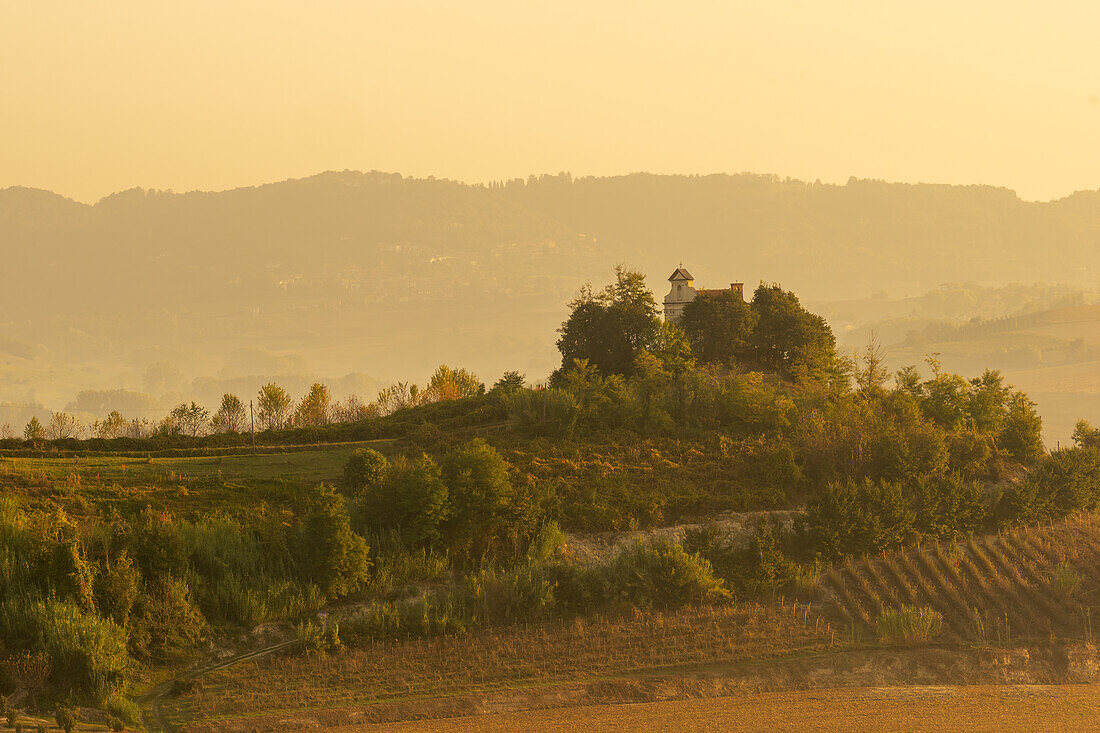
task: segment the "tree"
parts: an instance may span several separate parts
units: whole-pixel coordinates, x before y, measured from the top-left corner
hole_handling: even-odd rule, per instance
[[[473,396],[484,393],[484,384],[472,373],[464,369],[454,369],[446,365],[441,365],[432,376],[425,391],[427,401],[433,402],[438,401],[454,400]]]
[[[908,365],[897,371],[894,376],[895,382],[895,393],[907,395],[915,399],[919,399],[922,395],[923,389],[920,375],[916,367],[912,365]]]
[[[943,371],[942,364],[937,355],[933,354],[925,359],[934,373],[932,378],[924,382],[921,390],[924,397],[922,404],[925,414],[937,424],[947,430],[954,430],[960,428],[969,416],[969,383],[959,375]]]
[[[298,558],[303,580],[315,583],[330,597],[343,597],[359,589],[369,578],[370,562],[366,542],[351,529],[349,517],[344,499],[329,487],[322,484],[314,489],[308,498],[306,512],[298,529]]]
[[[33,442],[43,439],[45,432],[40,422],[36,416],[32,416],[31,420],[29,421],[24,430],[24,439],[28,441]]]
[[[1093,428],[1089,421],[1081,420],[1076,423],[1073,435],[1073,439],[1077,446],[1081,448],[1100,448],[1100,429]]]
[[[751,340],[752,349],[760,365],[800,382],[824,381],[835,375],[840,365],[835,348],[835,338],[824,319],[805,310],[793,292],[783,290],[776,284],[768,285],[761,283],[753,295],[752,308],[758,318]]]
[[[510,480],[507,463],[496,450],[480,439],[475,439],[451,451],[443,458],[441,466],[443,481],[447,486],[450,509],[445,528],[449,549],[475,559],[483,556],[495,544],[506,538],[519,536],[519,529],[513,522],[518,518],[514,510],[515,492]]]
[[[54,412],[46,431],[46,435],[49,439],[54,440],[66,439],[76,437],[80,429],[75,418],[64,412]]]
[[[110,439],[120,437],[125,434],[127,425],[126,421],[120,413],[116,410],[112,410],[104,420],[97,425],[96,432],[98,437]]]
[[[417,385],[403,382],[399,382],[381,390],[374,404],[378,414],[383,417],[399,410],[421,404],[423,396]]]
[[[212,425],[214,432],[221,432],[238,433],[243,431],[247,424],[247,414],[242,401],[235,394],[225,393],[222,398],[220,406],[213,418]]]
[[[170,574],[156,576],[147,576],[151,579],[145,593],[141,594],[131,620],[131,644],[139,654],[161,661],[166,661],[180,655],[202,639],[207,627],[206,620],[195,604],[190,588],[185,581]]]
[[[1044,454],[1044,445],[1042,439],[1042,420],[1035,409],[1036,405],[1024,393],[1017,391],[1009,397],[1007,409],[998,439],[998,445],[1016,460],[1025,465],[1032,465]]]
[[[723,291],[718,294],[699,294],[684,307],[680,325],[691,343],[692,349],[699,361],[706,363],[718,363],[729,365],[745,360],[750,354],[750,340],[757,321],[757,315],[741,296],[731,291]]]
[[[169,416],[181,433],[194,437],[204,431],[209,421],[209,411],[193,402],[189,404],[182,403],[172,410]]]
[[[494,384],[491,390],[492,393],[507,395],[513,394],[524,388],[526,383],[525,379],[525,375],[517,371],[507,371]]]
[[[300,426],[307,427],[318,427],[328,424],[330,419],[331,401],[329,391],[326,385],[319,383],[314,383],[307,394],[302,398],[295,412],[295,423]]]
[[[349,458],[344,467],[344,483],[349,495],[357,500],[362,500],[365,492],[377,490],[382,484],[385,479],[389,463],[381,453],[373,449],[356,449]]]
[[[973,427],[980,432],[993,435],[1000,433],[1003,428],[1012,391],[1005,383],[999,371],[986,370],[983,375],[970,381],[967,409]]]
[[[259,392],[257,401],[258,415],[262,428],[268,430],[280,429],[285,425],[293,399],[286,390],[272,382],[262,387]]]
[[[885,363],[885,353],[877,339],[875,334],[872,330],[868,337],[868,341],[862,356],[858,361],[855,370],[855,377],[857,386],[862,393],[881,395],[888,376]]]
[[[342,403],[338,402],[333,406],[332,415],[333,421],[344,423],[355,422],[379,416],[378,406],[365,404],[357,395],[351,394]]]
[[[141,574],[128,555],[124,551],[112,562],[105,560],[95,576],[94,586],[95,602],[100,614],[114,621],[124,628],[128,626],[130,614],[138,597],[141,583]]]
[[[360,511],[366,524],[376,529],[399,529],[408,541],[425,545],[438,544],[442,538],[441,527],[449,512],[448,489],[442,478],[440,467],[431,457],[424,455],[415,461],[399,458],[389,465],[384,481],[365,487],[360,504]]]
[[[679,376],[689,371],[695,366],[696,360],[691,344],[683,329],[675,323],[666,321],[662,322],[649,352],[660,361],[662,369],[675,376]]]
[[[916,519],[915,512],[907,500],[900,484],[889,482],[873,482],[868,479],[861,483],[850,481],[830,484],[820,493],[811,497],[807,506],[806,523],[816,547],[825,557],[832,558],[874,552],[899,546],[912,539]]]
[[[586,360],[604,375],[618,374],[627,375],[631,373],[637,354],[652,345],[657,336],[660,325],[656,303],[652,293],[646,288],[644,276],[619,266],[615,271],[616,280],[597,295],[586,285],[570,304],[571,314],[559,329],[560,337],[557,344],[562,357],[562,371],[568,371],[577,360]]]

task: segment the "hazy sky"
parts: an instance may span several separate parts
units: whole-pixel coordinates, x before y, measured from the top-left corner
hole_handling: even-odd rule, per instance
[[[753,171],[840,182],[852,175],[893,180],[999,184],[1017,189],[1024,198],[1045,199],[1100,185],[1100,3],[1090,2],[911,2],[766,2],[507,0],[344,2],[102,0],[0,0],[0,185],[34,185],[87,201],[129,187],[218,189],[307,175],[326,169],[371,169],[481,181],[565,170],[580,173]]]

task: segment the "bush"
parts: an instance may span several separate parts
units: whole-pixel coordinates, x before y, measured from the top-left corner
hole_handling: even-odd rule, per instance
[[[995,515],[1002,523],[1024,523],[1063,518],[1080,509],[1092,510],[1100,507],[1100,449],[1081,447],[1057,450],[1039,460],[1025,480],[1005,491],[995,509]]]
[[[28,648],[42,651],[49,659],[49,679],[54,690],[63,695],[74,695],[97,702],[105,700],[124,686],[130,660],[127,652],[125,631],[113,622],[85,611],[70,601],[42,600],[21,598],[8,600],[0,606],[0,638],[19,641]]]
[[[337,652],[343,648],[339,633],[339,625],[334,621],[324,619],[315,624],[308,620],[296,626],[297,639],[306,653],[323,656],[331,652]]]
[[[636,607],[666,609],[693,604],[720,602],[729,599],[729,593],[715,574],[710,563],[699,555],[688,553],[682,545],[660,540],[648,545],[638,542],[616,555],[605,568],[606,587],[609,600],[629,603]]]
[[[1080,587],[1083,581],[1081,576],[1068,562],[1063,562],[1056,566],[1053,572],[1051,582],[1052,587],[1057,594],[1065,599],[1072,598],[1076,593]]]
[[[148,593],[140,596],[132,619],[130,645],[137,655],[159,661],[167,661],[187,651],[203,638],[207,626],[206,621],[193,601],[190,589],[184,581],[171,575],[167,575],[155,582]]]
[[[361,501],[365,491],[376,488],[384,481],[389,462],[380,452],[372,449],[356,449],[349,458],[344,467],[344,485],[348,495],[357,501]]]
[[[941,633],[943,626],[942,615],[930,608],[905,605],[899,608],[884,610],[879,616],[876,627],[879,640],[884,643],[908,646],[916,646],[929,643]]]
[[[108,699],[104,705],[105,711],[114,718],[135,727],[142,727],[143,723],[142,711],[140,706],[133,700],[123,695],[119,694]]]
[[[564,390],[555,388],[539,388],[537,389],[522,389],[505,397],[510,415],[515,423],[521,428],[534,433],[549,435],[566,435],[571,434],[580,416],[579,406],[573,396]]]
[[[314,489],[309,498],[307,511],[298,528],[297,551],[302,579],[316,584],[331,597],[343,597],[360,589],[369,579],[370,562],[367,546],[363,538],[352,531],[344,499],[327,486],[322,485]]]
[[[869,479],[861,483],[832,483],[820,494],[809,499],[805,520],[812,546],[825,556],[831,558],[875,552],[905,544],[915,535],[915,514],[899,484],[885,481],[875,483]]]
[[[449,452],[441,461],[441,474],[447,488],[448,504],[448,517],[443,527],[448,549],[456,556],[477,560],[494,551],[499,555],[502,550],[509,547],[513,549],[531,533],[533,523],[536,519],[524,504],[509,478],[509,466],[497,451],[482,440],[475,439]]]
[[[127,554],[123,552],[112,562],[104,561],[96,575],[94,585],[96,606],[102,614],[122,626],[127,626],[130,614],[139,594],[141,579],[140,573]]]
[[[16,688],[24,690],[28,693],[32,706],[36,704],[38,696],[47,689],[51,677],[52,669],[51,661],[48,655],[41,650],[31,651],[25,649],[8,657],[3,663],[3,670],[7,683]],[[0,695],[0,712],[3,711],[2,703],[4,698]]]
[[[55,721],[58,727],[67,733],[71,733],[76,724],[76,719],[74,713],[67,708],[62,707],[58,707],[55,712]]]
[[[379,486],[368,488],[364,493],[359,508],[363,525],[375,530],[399,530],[407,542],[420,545],[437,545],[442,541],[441,526],[448,515],[449,500],[447,487],[443,481],[441,471],[435,460],[425,455],[414,461],[399,458],[391,464],[386,480]]]
[[[728,536],[721,535],[713,527],[691,530],[686,533],[683,544],[687,551],[697,553],[710,562],[717,576],[721,578],[739,598],[753,598],[768,590],[783,585],[799,577],[800,567],[783,549],[784,539],[782,529],[776,521],[762,521],[757,525],[751,541],[747,545],[735,546]]]

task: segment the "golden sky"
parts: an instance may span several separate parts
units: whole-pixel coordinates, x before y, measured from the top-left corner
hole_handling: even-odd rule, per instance
[[[87,202],[124,188],[221,189],[346,168],[482,181],[566,170],[578,175],[639,171],[699,173],[750,171],[842,183],[851,175],[892,180],[995,184],[1013,187],[1026,199],[1046,199],[1100,186],[1100,6],[1098,2],[833,1],[789,2],[564,0],[364,1],[0,0],[0,185],[40,186]]]

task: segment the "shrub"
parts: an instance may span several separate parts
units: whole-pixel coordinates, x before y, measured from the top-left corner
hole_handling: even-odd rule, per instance
[[[985,522],[988,515],[986,495],[980,482],[966,480],[956,473],[945,477],[935,476],[922,476],[916,481],[915,526],[922,534],[939,539],[947,539],[977,531]]]
[[[344,499],[329,487],[322,485],[314,489],[309,498],[307,513],[302,519],[298,531],[297,551],[303,580],[317,584],[329,597],[342,597],[360,589],[369,578],[370,562],[367,546],[363,538],[352,531]]]
[[[161,661],[166,661],[180,655],[202,639],[206,630],[206,621],[193,601],[190,589],[184,581],[171,575],[167,575],[155,582],[150,591],[139,598],[131,627],[130,644],[138,655]]]
[[[539,388],[535,389],[522,389],[505,397],[510,415],[518,426],[531,432],[553,435],[566,435],[571,433],[580,415],[579,406],[573,396],[564,390],[555,388]]]
[[[22,650],[8,657],[3,663],[4,676],[10,684],[16,688],[26,690],[32,705],[36,702],[38,695],[47,689],[51,675],[52,667],[49,656],[43,651]],[[4,708],[0,703],[0,713]]]
[[[481,558],[494,549],[498,551],[509,544],[513,547],[530,534],[534,517],[524,510],[521,500],[509,477],[509,466],[497,451],[482,440],[475,439],[449,452],[441,461],[441,476],[447,488],[448,504],[448,516],[443,526],[448,548],[458,557]]]
[[[524,563],[505,571],[484,569],[465,578],[462,585],[452,594],[446,607],[459,612],[460,618],[472,625],[481,626],[504,624],[529,621],[548,618],[555,609],[554,589],[552,581],[541,565]]]
[[[424,545],[439,544],[442,538],[441,525],[447,517],[449,502],[447,487],[443,481],[440,468],[433,459],[425,455],[414,461],[402,459],[393,462],[382,485],[365,490],[360,506],[364,525],[379,530],[397,529],[409,543]]]
[[[372,574],[368,584],[368,589],[371,593],[385,595],[415,583],[426,582],[439,582],[448,577],[450,563],[447,555],[432,548],[416,547],[410,548],[403,543],[399,534],[395,529],[388,532],[373,534],[367,538],[372,551]]]
[[[806,523],[813,546],[827,557],[837,557],[874,552],[902,545],[913,537],[915,518],[914,513],[899,484],[885,481],[875,483],[869,479],[861,483],[848,482],[831,484],[822,492],[808,501]]]
[[[40,650],[48,657],[52,687],[59,693],[77,695],[100,703],[124,686],[130,660],[127,653],[125,631],[113,622],[85,611],[70,601],[42,600],[20,598],[9,600],[0,605],[0,638],[17,639],[32,649]]]
[[[67,733],[71,733],[76,724],[76,719],[74,713],[67,708],[59,706],[55,712],[55,720],[59,728]]]
[[[1063,562],[1056,566],[1053,572],[1051,584],[1056,593],[1060,596],[1067,599],[1073,597],[1079,588],[1083,581],[1081,576],[1068,562]]]
[[[941,633],[943,626],[942,615],[929,607],[919,607],[906,605],[896,609],[886,609],[879,616],[876,628],[878,637],[881,642],[906,646],[916,646],[928,643]]]
[[[70,541],[57,544],[54,549],[50,572],[50,585],[62,598],[71,598],[85,611],[94,611],[93,575],[90,567],[83,557],[75,542]]]
[[[315,624],[308,620],[296,626],[297,639],[306,653],[323,656],[331,652],[336,652],[343,648],[339,633],[339,625],[334,621],[324,619]]]
[[[123,552],[112,562],[104,561],[96,575],[94,585],[96,606],[102,614],[122,626],[126,626],[131,612],[139,593],[141,578],[140,573],[128,555]]]
[[[344,467],[344,484],[349,496],[358,501],[362,499],[365,491],[376,488],[384,481],[389,462],[380,452],[372,449],[356,449],[349,458]]]
[[[686,533],[683,544],[687,551],[697,553],[710,562],[715,572],[738,597],[755,597],[765,591],[782,585],[798,577],[800,569],[797,563],[784,551],[782,529],[776,521],[762,521],[757,525],[751,541],[744,545],[734,545],[728,536],[722,534],[712,527],[691,530]]]
[[[729,599],[729,594],[707,560],[696,554],[688,553],[682,545],[660,540],[650,544],[636,543],[616,555],[605,568],[609,600],[624,601],[638,607],[665,609],[679,607],[684,605],[723,601]]]
[[[141,707],[133,700],[121,694],[116,694],[107,700],[104,706],[105,711],[115,719],[131,725],[135,727],[141,727],[143,724],[143,720]]]

